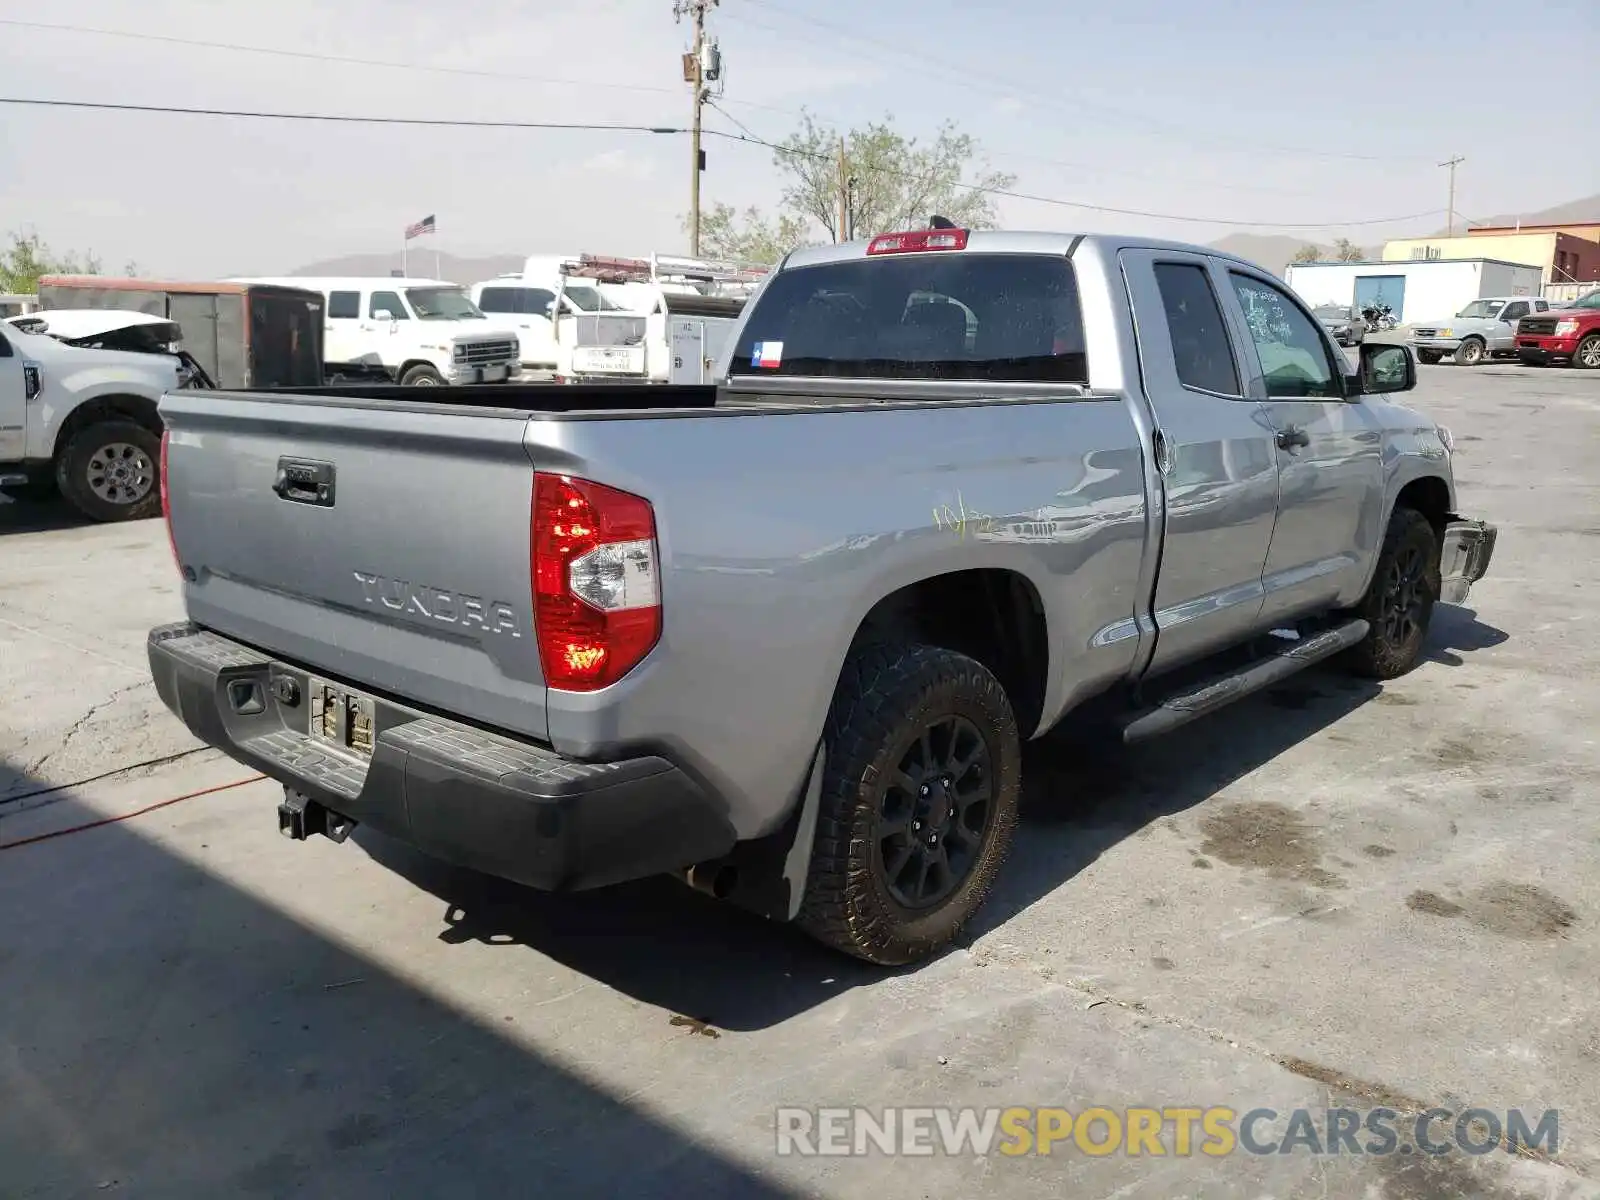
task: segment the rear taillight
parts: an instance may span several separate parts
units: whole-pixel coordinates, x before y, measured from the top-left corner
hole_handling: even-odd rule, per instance
[[[662,624],[658,557],[653,509],[643,498],[583,479],[536,472],[532,508],[531,560],[536,632],[546,685],[561,690],[587,692],[604,688],[622,678],[646,656],[659,639]]]
[[[172,527],[168,470],[170,433],[163,428],[160,446],[159,463],[159,487],[162,512],[166,526],[169,544],[175,566],[179,568],[181,575],[181,564],[178,554]]]
[[[872,240],[867,249],[868,255],[966,249],[968,241],[968,231],[963,229],[933,229],[880,235]]]

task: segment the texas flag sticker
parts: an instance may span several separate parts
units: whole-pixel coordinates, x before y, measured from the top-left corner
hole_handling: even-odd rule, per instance
[[[776,368],[781,365],[783,346],[782,341],[769,341],[754,344],[752,355],[752,366],[759,368]]]

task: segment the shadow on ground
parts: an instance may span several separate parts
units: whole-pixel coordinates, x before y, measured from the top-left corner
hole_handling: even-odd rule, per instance
[[[847,989],[882,978],[885,972],[823,949],[788,927],[769,923],[663,878],[572,896],[541,893],[440,863],[373,832],[358,829],[354,839],[373,858],[439,898],[445,904],[439,938],[533,949],[643,1002],[732,1030],[761,1029],[778,1023]],[[1326,670],[1312,671],[1172,734],[1153,752],[1150,743],[1130,750],[1103,737],[1071,732],[1039,740],[1026,748],[1023,822],[1007,866],[968,933],[972,938],[993,929],[1071,879],[1111,847],[1163,818],[1189,810],[1381,694],[1381,686]],[[1429,661],[1460,666],[1463,655],[1503,642],[1508,635],[1478,621],[1470,610],[1441,605],[1435,617],[1428,650]]]
[[[0,1191],[6,1197],[290,1197],[649,1196],[771,1200],[796,1195],[731,1161],[201,869],[172,856],[123,824],[0,851],[0,976],[5,982],[0,1028]],[[52,810],[61,829],[95,818],[84,806],[64,798]],[[14,840],[5,806],[0,804],[0,842]]]
[[[43,500],[14,500],[0,495],[0,535],[45,532],[77,528],[91,523],[58,498]]]

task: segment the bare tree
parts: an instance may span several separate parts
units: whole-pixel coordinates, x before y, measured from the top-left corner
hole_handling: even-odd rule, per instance
[[[1361,261],[1365,256],[1365,252],[1361,247],[1357,246],[1347,238],[1338,238],[1334,245],[1335,257],[1337,261],[1346,262]]]

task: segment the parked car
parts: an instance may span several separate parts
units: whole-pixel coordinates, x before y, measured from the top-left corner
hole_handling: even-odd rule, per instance
[[[42,498],[58,490],[79,513],[100,522],[152,517],[161,510],[156,480],[161,432],[158,403],[163,393],[208,378],[176,348],[182,333],[174,323],[148,314],[98,310],[58,312],[45,310],[0,321],[0,491],[14,498]]]
[[[1413,325],[1409,331],[1409,338],[1421,363],[1436,364],[1448,355],[1453,355],[1457,363],[1472,366],[1491,358],[1514,354],[1517,321],[1531,312],[1542,313],[1551,306],[1543,298],[1517,297],[1490,297],[1473,300],[1446,322],[1426,322]]]
[[[508,322],[488,318],[458,285],[440,280],[392,277],[288,278],[240,282],[293,286],[321,293],[326,300],[324,347],[326,377],[335,382],[397,383],[409,386],[441,386],[446,384],[501,383],[520,375],[519,345],[515,330]]]
[[[1525,364],[1544,365],[1564,361],[1582,369],[1600,369],[1600,288],[1544,315],[1526,317],[1518,322],[1515,338],[1516,353]]]
[[[1341,347],[1358,346],[1365,339],[1366,325],[1360,312],[1351,305],[1319,305],[1312,313]]]
[[[1491,564],[1495,528],[1457,515],[1449,433],[1395,401],[1417,381],[1410,347],[1364,343],[1354,370],[1310,311],[1267,271],[1211,249],[1104,235],[1023,234],[936,228],[793,252],[744,311],[711,385],[451,388],[426,407],[333,388],[316,395],[173,392],[164,399],[167,515],[188,621],[151,631],[147,651],[158,694],[198,737],[285,784],[279,830],[342,840],[362,821],[444,859],[544,889],[590,888],[666,871],[876,964],[909,963],[950,943],[993,886],[1016,828],[1022,746],[1101,699],[1130,743],[1163,733],[1336,654],[1360,675],[1393,679],[1419,662],[1436,601],[1460,602]]]

